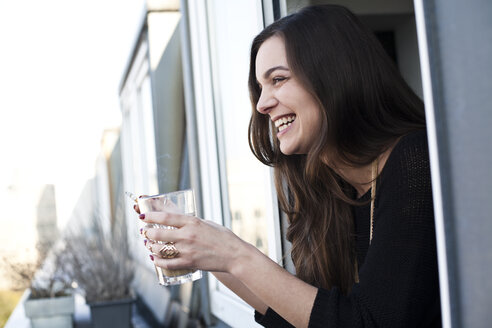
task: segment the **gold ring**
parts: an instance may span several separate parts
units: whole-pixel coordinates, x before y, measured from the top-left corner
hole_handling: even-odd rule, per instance
[[[147,235],[147,230],[143,230],[143,237],[144,235],[145,239],[150,240],[148,236]]]
[[[173,242],[168,242],[163,245],[163,247],[159,250],[159,254],[165,259],[171,259],[176,257],[179,253]]]

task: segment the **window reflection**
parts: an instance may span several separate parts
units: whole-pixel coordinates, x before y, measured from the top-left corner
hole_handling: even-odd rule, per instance
[[[254,245],[267,255],[267,220],[265,213],[267,194],[266,196],[267,189],[265,185],[269,180],[265,181],[265,169],[253,156],[248,147],[240,153],[225,154],[233,158],[226,158],[227,168],[227,184],[229,199],[229,205],[231,216],[231,230],[246,241]],[[230,134],[235,132],[230,130],[225,134]]]

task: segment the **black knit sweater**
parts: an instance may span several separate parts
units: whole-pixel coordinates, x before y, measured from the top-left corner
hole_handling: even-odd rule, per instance
[[[337,287],[327,290],[319,288],[310,317],[309,327],[441,327],[441,318],[433,207],[427,140],[425,131],[418,131],[401,138],[391,153],[377,181],[374,221],[374,233],[372,242],[369,247],[370,205],[354,207],[356,245],[360,283],[355,284],[349,295],[345,297]],[[269,307],[264,316],[255,311],[255,321],[266,327],[293,327]],[[370,200],[370,190],[360,200]]]

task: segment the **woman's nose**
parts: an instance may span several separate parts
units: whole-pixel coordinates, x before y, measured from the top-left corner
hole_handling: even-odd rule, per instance
[[[277,105],[278,101],[277,100],[271,93],[266,91],[267,90],[262,90],[256,107],[257,111],[261,113],[262,114],[268,114],[268,113],[273,107]]]

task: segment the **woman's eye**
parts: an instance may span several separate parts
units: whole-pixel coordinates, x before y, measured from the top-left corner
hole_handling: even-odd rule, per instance
[[[273,83],[274,85],[287,79],[284,77],[275,77],[271,80],[273,80]]]

